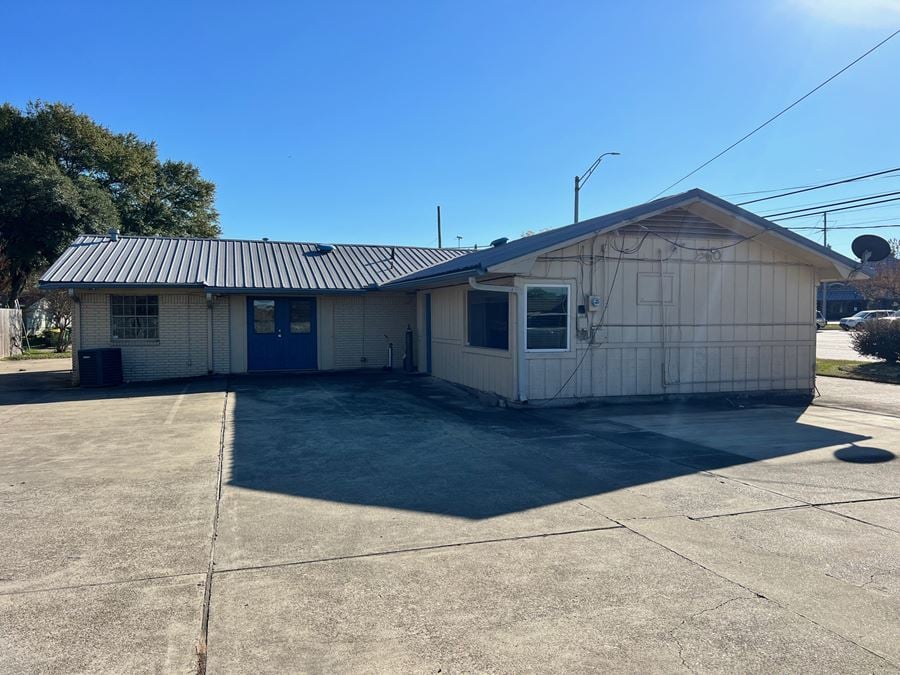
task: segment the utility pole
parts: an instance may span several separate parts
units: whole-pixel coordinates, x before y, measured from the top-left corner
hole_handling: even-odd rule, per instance
[[[824,281],[822,284],[822,313],[827,323],[828,319],[827,310],[828,286],[828,282]],[[828,248],[827,235],[827,210],[823,214],[823,242],[825,247]]]
[[[442,248],[442,240],[441,217],[441,209],[440,205],[437,205],[437,225],[438,245],[438,249]]]

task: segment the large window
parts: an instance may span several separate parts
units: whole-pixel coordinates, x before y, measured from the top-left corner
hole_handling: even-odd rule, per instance
[[[154,295],[146,296],[120,296],[112,295],[110,299],[111,325],[111,336],[113,340],[159,340],[159,309],[158,296]]]
[[[527,321],[526,348],[532,351],[564,351],[569,349],[569,287],[564,285],[528,285],[526,289],[526,305]]]
[[[507,293],[477,290],[469,290],[467,296],[468,340],[469,346],[508,350],[509,338],[509,302]]]

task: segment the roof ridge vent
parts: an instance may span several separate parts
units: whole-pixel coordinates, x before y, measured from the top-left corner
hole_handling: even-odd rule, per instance
[[[315,246],[316,251],[321,254],[326,254],[332,252],[334,249],[334,245],[322,243],[316,243]]]
[[[505,245],[509,241],[508,237],[500,237],[490,242],[490,247],[497,247]]]

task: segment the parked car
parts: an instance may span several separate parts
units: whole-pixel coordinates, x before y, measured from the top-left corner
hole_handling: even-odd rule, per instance
[[[893,317],[895,313],[891,310],[864,310],[857,313],[850,317],[840,318],[840,326],[845,330],[855,329],[865,322],[885,318]]]
[[[890,321],[888,322],[900,321],[900,311],[893,311],[890,315],[883,317],[879,317],[878,320],[883,321]]]
[[[821,311],[817,311],[815,321],[817,330],[826,328],[827,322]]]

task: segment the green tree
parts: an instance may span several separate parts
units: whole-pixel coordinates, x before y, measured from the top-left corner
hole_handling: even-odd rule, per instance
[[[80,232],[89,231],[96,225],[115,224],[118,220],[107,196],[105,205],[91,190],[83,194],[76,182],[64,175],[56,165],[21,155],[15,155],[8,159],[0,161],[0,245],[11,302],[17,299],[34,273],[47,264]]]
[[[13,303],[34,275],[48,265],[79,233],[102,232],[115,227],[124,234],[214,237],[219,236],[218,214],[214,208],[215,184],[203,179],[197,168],[187,162],[160,160],[154,143],[141,140],[133,133],[114,133],[66,104],[34,102],[21,110],[9,104],[0,105],[0,283],[4,283],[9,303]]]

